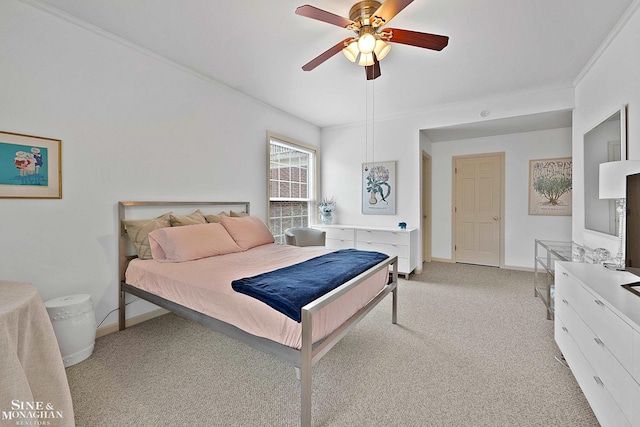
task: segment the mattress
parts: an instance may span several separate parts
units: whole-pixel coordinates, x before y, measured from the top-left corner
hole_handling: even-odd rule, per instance
[[[177,263],[173,263],[136,259],[131,261],[126,271],[126,283],[135,287],[235,326],[251,334],[297,349],[301,348],[301,324],[254,298],[234,291],[230,285],[233,280],[249,277],[297,263],[331,252],[327,248],[301,247],[273,244],[266,244],[241,252]],[[382,269],[349,292],[320,310],[313,317],[312,340],[316,342],[324,338],[336,329],[380,292],[388,282],[388,269]]]

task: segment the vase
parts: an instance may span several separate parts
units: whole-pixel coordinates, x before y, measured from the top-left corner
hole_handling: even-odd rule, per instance
[[[332,213],[330,212],[322,212],[321,215],[321,220],[322,224],[326,225],[330,225],[332,221]]]
[[[375,192],[371,192],[371,195],[369,200],[369,204],[373,205],[377,203],[378,201],[376,197],[375,196]]]

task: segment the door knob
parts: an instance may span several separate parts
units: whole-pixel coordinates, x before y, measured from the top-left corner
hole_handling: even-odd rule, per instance
[[[497,216],[493,216],[493,220],[497,220],[496,221],[500,218]]]

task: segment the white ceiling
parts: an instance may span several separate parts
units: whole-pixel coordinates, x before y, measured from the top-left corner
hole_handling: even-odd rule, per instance
[[[354,34],[345,29],[296,15],[294,10],[305,2],[346,18],[355,0],[134,0],[23,0],[85,22],[133,43],[257,99],[321,127],[363,121],[367,85],[363,68],[351,63],[340,53],[310,72],[302,71],[301,66],[341,40]],[[395,43],[390,53],[381,63],[382,76],[374,81],[376,119],[429,109],[442,105],[571,85],[634,0],[416,0],[395,17],[388,26],[450,36],[449,44],[441,53]]]
[[[485,121],[438,128],[422,130],[431,142],[441,142],[500,135],[506,135],[514,133],[537,131],[552,129],[563,128],[572,126],[572,114],[571,110],[562,110],[514,117],[503,119],[489,120]]]

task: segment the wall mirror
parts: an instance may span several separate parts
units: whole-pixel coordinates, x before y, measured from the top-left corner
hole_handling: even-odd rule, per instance
[[[605,119],[590,130],[584,135],[584,179],[585,201],[585,228],[590,230],[612,235],[617,235],[617,220],[615,200],[599,199],[599,165],[604,162],[626,160],[626,106],[624,106]]]

